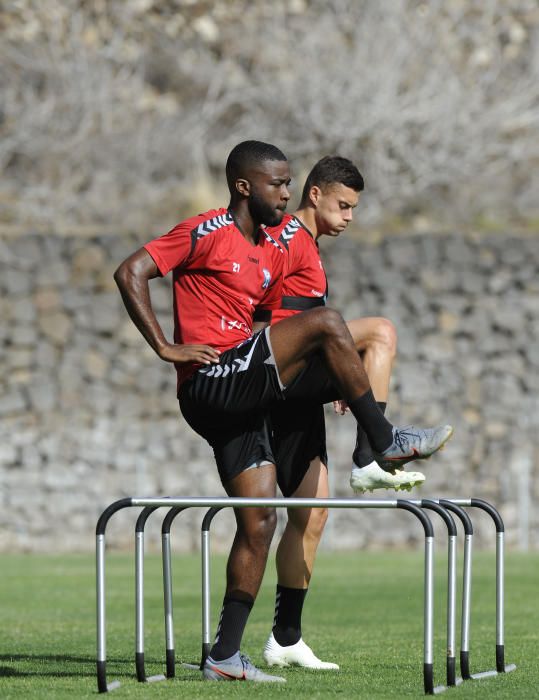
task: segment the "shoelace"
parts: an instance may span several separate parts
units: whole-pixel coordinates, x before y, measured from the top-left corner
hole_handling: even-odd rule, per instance
[[[409,445],[410,438],[419,437],[419,433],[410,431],[405,428],[401,429],[395,429],[394,440],[401,451],[405,452]]]
[[[249,667],[256,670],[256,668],[247,654],[240,652],[239,656],[244,666],[244,668],[248,668]]]

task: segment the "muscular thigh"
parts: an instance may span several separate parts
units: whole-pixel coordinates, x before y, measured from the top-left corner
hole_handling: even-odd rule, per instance
[[[324,339],[330,337],[334,338],[336,333],[343,334],[347,337],[348,331],[341,316],[335,311],[326,307],[307,310],[279,322],[270,327],[270,339],[273,353],[282,383],[287,386],[305,367],[311,355],[321,348]]]

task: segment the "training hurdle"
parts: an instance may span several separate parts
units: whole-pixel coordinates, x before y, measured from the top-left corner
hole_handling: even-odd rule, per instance
[[[105,535],[107,523],[112,515],[121,509],[129,507],[157,508],[168,507],[183,509],[196,507],[221,509],[225,508],[260,507],[283,508],[352,508],[356,509],[377,508],[398,508],[410,512],[417,517],[423,527],[425,537],[424,578],[424,650],[423,675],[425,692],[430,694],[434,693],[433,680],[433,550],[434,534],[431,521],[422,509],[406,500],[388,500],[277,498],[164,498],[124,498],[113,503],[104,510],[98,521],[96,529],[96,585],[97,607],[97,676],[99,692],[107,692],[119,686],[117,681],[108,684],[106,670],[106,613],[105,590]],[[204,546],[202,559],[206,561],[204,580],[203,603],[209,612],[209,546]],[[141,603],[137,606],[140,616],[137,628],[137,654],[143,634],[143,607]],[[142,540],[142,546],[138,546],[139,553],[137,569],[141,578],[137,587],[138,594],[142,594],[142,562],[143,539],[139,536],[136,541]],[[209,541],[209,525],[206,533]],[[139,530],[138,535],[143,533]]]
[[[421,508],[437,511],[443,519],[448,529],[447,661],[447,687],[456,685],[462,680],[455,677],[455,613],[456,577],[455,556],[456,527],[448,511],[454,512],[462,522],[465,532],[463,606],[460,662],[463,679],[483,677],[513,670],[515,666],[503,666],[503,522],[493,507],[480,499],[424,500],[313,499],[185,498],[165,498],[126,498],[111,504],[100,517],[96,531],[97,612],[97,660],[98,688],[101,693],[119,686],[117,682],[106,684],[106,652],[104,560],[106,526],[111,516],[120,509],[128,507],[144,507],[136,523],[136,668],[138,681],[154,681],[166,679],[164,675],[147,677],[144,668],[144,615],[143,590],[144,526],[149,515],[160,507],[170,507],[162,526],[163,569],[167,678],[174,677],[175,671],[170,544],[170,530],[173,520],[185,509],[193,507],[209,507],[202,524],[202,663],[210,650],[209,569],[210,556],[209,541],[211,520],[224,507],[251,507],[258,506],[281,507],[372,508],[401,508],[412,512],[422,523],[425,534],[424,601],[424,659],[423,672],[425,693],[430,694],[442,692],[446,686],[433,687],[433,550],[434,533],[431,522]],[[497,610],[497,645],[496,650],[497,670],[470,675],[468,662],[472,524],[460,505],[480,507],[487,511],[496,522],[497,536],[496,558],[497,564],[496,590]]]
[[[423,500],[409,500],[413,505],[439,512],[448,530],[447,640],[446,681],[448,687],[458,685],[464,680],[479,679],[514,670],[517,666],[504,664],[503,622],[504,618],[503,546],[504,528],[502,519],[494,507],[481,499],[427,499]],[[469,651],[471,596],[471,565],[473,530],[472,521],[466,512],[458,503],[486,511],[494,522],[497,536],[496,541],[496,669],[471,674],[469,668]],[[170,528],[174,519],[184,509],[172,508],[162,523],[163,577],[165,602],[166,677],[171,678],[175,676],[175,664],[170,557]],[[221,508],[212,507],[206,513],[201,527],[202,551],[202,651],[200,664],[181,664],[184,668],[201,668],[209,652],[210,646],[209,573],[209,531],[212,520]],[[456,531],[448,510],[458,515],[464,530],[464,549],[460,661],[461,677],[456,677],[455,641],[456,593]],[[143,531],[147,516],[156,508],[147,506],[141,513],[136,529],[137,552],[143,551]],[[144,669],[144,640],[140,635],[137,639],[137,663]],[[143,609],[141,598],[143,594],[142,581],[137,581],[137,609]],[[138,680],[160,680],[163,676],[146,679],[144,670],[139,674],[137,665]],[[435,693],[442,692],[444,686],[434,688]]]

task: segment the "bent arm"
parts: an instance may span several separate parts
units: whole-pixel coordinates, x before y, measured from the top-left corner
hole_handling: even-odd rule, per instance
[[[145,249],[141,248],[125,260],[118,268],[114,274],[114,279],[119,289],[128,314],[148,343],[160,357],[163,350],[168,343],[152,308],[148,281],[161,275],[153,259]]]
[[[130,317],[138,329],[160,358],[165,361],[182,363],[189,362],[199,362],[205,364],[218,361],[219,352],[211,347],[203,345],[176,345],[168,342],[156,317],[152,307],[149,288],[149,281],[161,275],[157,266],[150,254],[143,247],[125,260],[118,268],[114,274],[114,278],[118,286],[125,306]]]

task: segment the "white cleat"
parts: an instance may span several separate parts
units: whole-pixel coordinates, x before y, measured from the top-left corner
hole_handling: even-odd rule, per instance
[[[271,633],[264,648],[263,657],[268,666],[277,666],[281,667],[296,666],[313,669],[322,670],[340,670],[337,664],[320,660],[316,656],[307,644],[305,644],[301,638],[296,644],[289,646],[281,646],[275,639],[273,633]]]
[[[413,487],[422,483],[425,481],[425,475],[419,472],[410,472],[398,470],[391,472],[383,470],[375,461],[364,467],[353,466],[350,478],[350,485],[354,492],[359,493],[371,492],[376,489],[393,489],[397,491],[403,490],[410,491]]]

